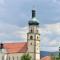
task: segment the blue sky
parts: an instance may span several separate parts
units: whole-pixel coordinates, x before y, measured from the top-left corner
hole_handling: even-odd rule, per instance
[[[40,35],[41,39],[41,42],[40,47],[41,45],[41,50],[46,51],[57,51],[59,46],[60,46],[59,42],[60,44],[60,0],[0,0],[0,42],[4,42],[2,43],[7,42],[13,42],[26,41],[26,34],[28,31],[28,21],[31,20],[31,10],[34,9],[36,10],[36,17],[40,24],[40,30],[39,28],[40,32],[41,36]]]

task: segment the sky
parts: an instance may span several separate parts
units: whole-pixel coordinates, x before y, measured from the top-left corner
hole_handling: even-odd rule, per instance
[[[0,0],[0,42],[4,43],[17,42],[23,42],[27,41],[27,34],[26,34],[28,31],[28,21],[31,20],[31,10],[34,9],[36,10],[36,17],[40,24],[39,31],[41,35],[40,36],[40,41],[41,39],[40,46],[41,50],[44,51],[58,51],[58,49],[60,45],[60,0]]]

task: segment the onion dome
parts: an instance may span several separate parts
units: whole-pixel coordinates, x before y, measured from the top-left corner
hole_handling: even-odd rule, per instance
[[[39,24],[35,16],[36,16],[35,11],[36,10],[32,10],[32,18],[29,22],[28,24],[31,25],[39,25]]]

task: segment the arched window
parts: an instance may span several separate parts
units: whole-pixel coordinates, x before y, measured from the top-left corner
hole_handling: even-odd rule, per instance
[[[30,36],[31,41],[33,38],[33,36]]]
[[[37,38],[38,40],[38,35]]]

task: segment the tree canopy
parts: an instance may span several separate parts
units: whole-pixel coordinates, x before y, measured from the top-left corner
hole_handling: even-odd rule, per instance
[[[25,53],[25,54],[21,56],[21,60],[31,60],[31,55],[30,57],[29,53]]]

